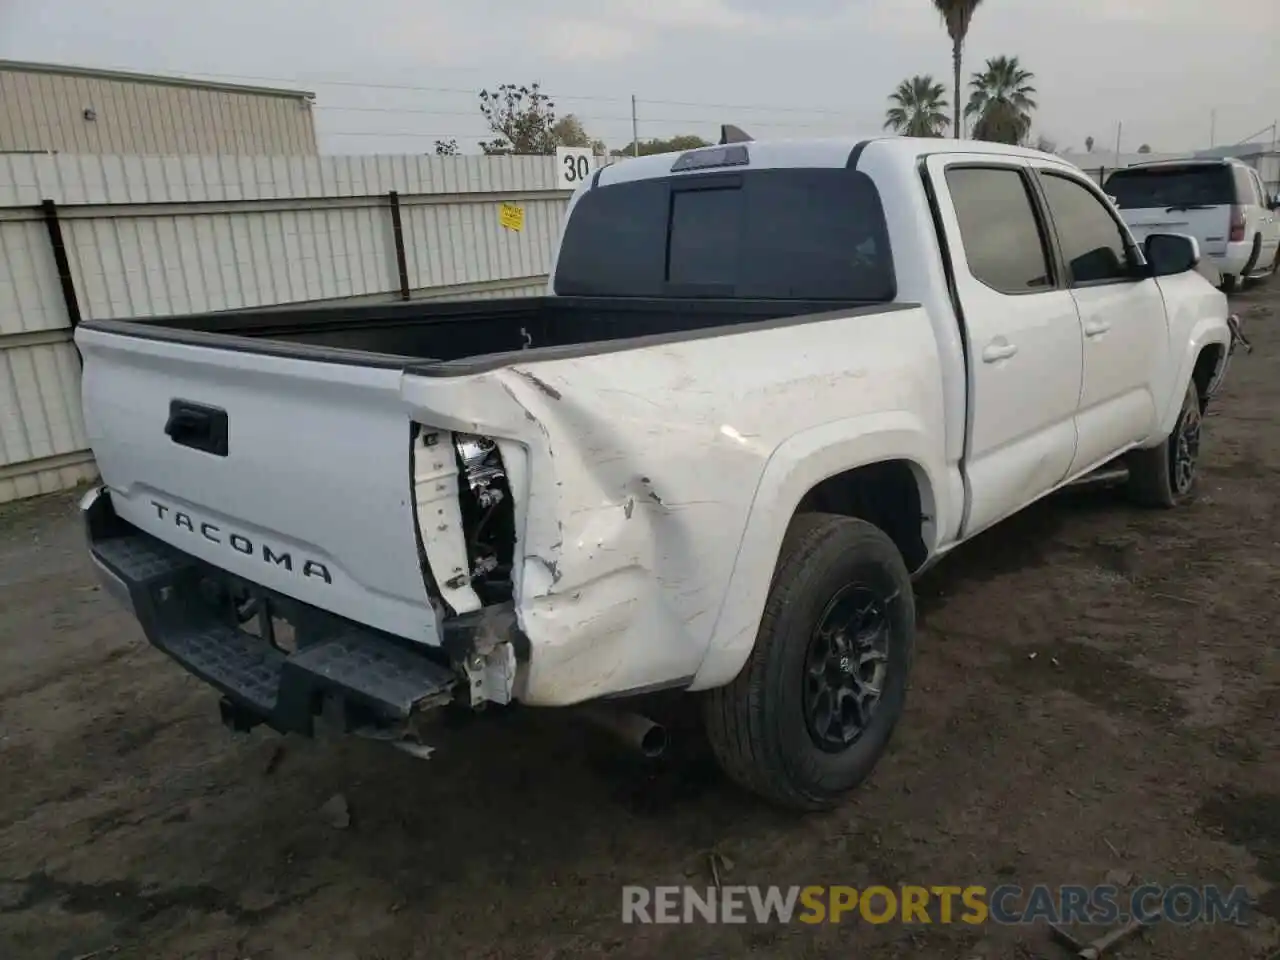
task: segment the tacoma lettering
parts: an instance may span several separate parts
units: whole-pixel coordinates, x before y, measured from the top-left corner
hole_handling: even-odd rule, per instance
[[[250,537],[238,532],[229,533],[222,539],[223,529],[216,524],[195,520],[188,514],[153,500],[150,505],[156,510],[158,519],[173,523],[176,528],[199,534],[206,541],[214,544],[225,545],[245,556],[253,556],[292,573],[295,569],[295,559],[289,551],[282,551],[264,543],[255,543]],[[332,575],[325,564],[313,559],[301,558],[295,572],[304,578],[321,580],[327,584],[333,584]]]

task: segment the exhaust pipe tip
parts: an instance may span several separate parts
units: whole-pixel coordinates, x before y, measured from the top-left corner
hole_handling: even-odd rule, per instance
[[[586,720],[609,734],[633,751],[649,759],[660,757],[667,750],[668,736],[664,727],[649,718],[634,712],[624,711],[601,705],[580,708],[579,714]]]
[[[664,754],[668,745],[668,736],[664,727],[652,721],[647,721],[650,727],[640,738],[638,746],[643,756],[652,759],[657,758]],[[640,720],[648,720],[641,716]]]

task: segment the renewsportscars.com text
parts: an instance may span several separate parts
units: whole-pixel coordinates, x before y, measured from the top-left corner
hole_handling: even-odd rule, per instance
[[[1198,887],[1189,885],[1161,886],[1147,883],[1126,894],[1116,886],[1038,885],[1026,889],[1015,885],[987,886],[872,886],[860,889],[852,886],[732,886],[700,888],[684,886],[624,887],[622,893],[622,922],[667,924],[696,923],[793,923],[817,924],[848,922],[922,924],[1008,925],[1042,923],[1110,925],[1138,918],[1151,923],[1165,921],[1181,925],[1228,922],[1240,924],[1251,897],[1245,888]]]

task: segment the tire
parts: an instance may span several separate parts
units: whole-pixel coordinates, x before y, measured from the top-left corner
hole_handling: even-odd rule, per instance
[[[1183,405],[1171,434],[1156,447],[1132,452],[1127,458],[1129,470],[1128,491],[1130,498],[1139,505],[1165,509],[1176,507],[1192,498],[1201,442],[1203,416],[1197,387],[1193,381],[1188,387]]]
[[[781,807],[801,811],[829,809],[870,774],[889,742],[904,709],[915,635],[915,603],[910,576],[896,546],[881,530],[866,521],[825,514],[801,514],[793,520],[785,538],[751,656],[733,682],[704,695],[704,721],[711,748],[730,780]],[[842,717],[858,716],[860,732],[846,730],[837,738],[834,712],[828,726],[817,719],[833,701],[830,684],[844,684],[837,699]],[[859,697],[878,685],[879,699],[864,715]],[[834,635],[824,640],[816,633],[821,625]],[[818,660],[826,665],[820,677],[816,670]]]
[[[1241,285],[1239,277],[1235,275],[1223,274],[1221,281],[1221,290],[1225,293],[1230,294],[1238,292]]]

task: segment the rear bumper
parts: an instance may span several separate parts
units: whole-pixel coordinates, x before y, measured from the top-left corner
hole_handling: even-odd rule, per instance
[[[338,702],[348,729],[393,727],[408,720],[412,714],[448,702],[459,679],[456,671],[413,645],[292,600],[254,590],[272,612],[290,623],[296,643],[290,652],[237,627],[231,613],[230,588],[249,586],[118,519],[108,493],[100,487],[86,495],[81,506],[93,562],[104,588],[135,614],[149,642],[223,694],[225,716],[236,718],[236,726],[249,727],[261,722],[279,731],[312,735],[314,720],[329,700]],[[452,625],[452,641],[461,649],[481,624],[463,620]]]

